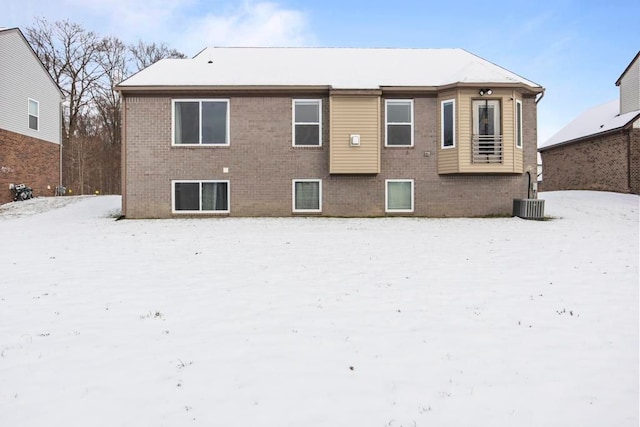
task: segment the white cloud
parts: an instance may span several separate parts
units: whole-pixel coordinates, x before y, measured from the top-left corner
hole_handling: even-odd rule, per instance
[[[311,38],[307,29],[307,20],[304,12],[285,8],[275,2],[247,0],[242,2],[234,2],[186,0],[147,0],[143,2],[132,2],[128,0],[95,0],[86,3],[82,0],[65,0],[82,6],[97,16],[103,16],[105,21],[102,25],[108,27],[107,34],[116,36],[129,43],[134,42],[140,39],[147,42],[162,42],[191,56],[208,46],[298,46],[308,44]]]
[[[141,39],[147,42],[171,42],[165,38],[172,33],[176,18],[180,19],[194,2],[194,0],[149,0],[141,1],[119,0],[65,0],[77,13],[87,16],[91,16],[94,27],[87,27],[102,35],[116,36],[129,44]]]
[[[19,7],[19,0],[10,0],[7,22],[0,22],[0,25],[24,27],[33,24],[33,16],[43,16],[51,22],[68,19],[101,36],[115,36],[127,43],[134,43],[140,40],[147,42],[166,43],[169,47],[177,49],[190,56],[209,46],[299,46],[312,44],[314,39],[310,32],[307,17],[304,12],[283,6],[274,1],[247,0],[240,2],[224,0],[217,1],[205,0],[148,0],[142,1],[120,0],[59,0],[55,6],[50,0],[30,0],[27,7]]]
[[[277,3],[245,1],[236,8],[221,14],[208,14],[201,18],[192,22],[187,28],[182,40],[183,44],[194,47],[197,51],[208,46],[299,46],[308,44],[312,41],[312,37],[309,33],[305,14],[299,11],[282,8]]]

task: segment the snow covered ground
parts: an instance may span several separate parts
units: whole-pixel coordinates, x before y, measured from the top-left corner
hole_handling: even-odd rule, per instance
[[[550,221],[527,221],[516,218],[480,219],[322,219],[316,218],[234,219],[114,220],[119,211],[120,197],[46,198],[0,206],[1,267],[0,284],[0,426],[472,426],[638,426],[639,197],[630,195],[576,191],[543,193]]]

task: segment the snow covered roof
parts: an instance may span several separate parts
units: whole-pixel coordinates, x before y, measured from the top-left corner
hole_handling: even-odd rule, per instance
[[[640,110],[633,111],[620,115],[620,101],[616,99],[590,109],[586,111],[571,122],[545,142],[539,145],[539,150],[543,150],[550,147],[567,143],[579,139],[623,128],[640,117]]]
[[[431,87],[462,83],[516,84],[527,87],[536,92],[542,92],[543,88],[539,85],[462,49],[405,49],[383,48],[207,48],[191,59],[163,59],[120,83],[118,89],[149,87],[251,86],[319,86],[340,89],[378,89],[382,87]]]

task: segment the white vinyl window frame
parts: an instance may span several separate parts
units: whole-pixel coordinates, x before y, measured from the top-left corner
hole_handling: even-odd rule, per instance
[[[292,99],[292,147],[322,147],[322,137],[323,133],[322,124],[322,99],[296,99]],[[318,144],[296,144],[296,125],[314,125],[318,126]],[[304,104],[313,104],[317,105],[318,111],[318,121],[316,122],[296,121],[296,103]]]
[[[398,148],[414,147],[414,103],[413,99],[385,99],[385,147]],[[410,144],[388,144],[389,126],[410,126]],[[389,105],[394,105],[403,104],[410,105],[410,122],[390,122],[389,119],[388,109]]]
[[[515,144],[517,148],[522,149],[523,147],[523,116],[522,118],[523,110],[523,104],[521,100],[516,100],[515,109],[515,135],[516,141],[515,139]]]
[[[39,131],[39,101],[35,100],[31,98],[28,98],[28,120],[27,125],[30,130]],[[32,118],[35,119],[35,127],[32,126]]]
[[[173,147],[209,147],[213,148],[218,147],[228,147],[230,144],[230,99],[215,98],[201,99],[202,98],[191,99],[183,98],[172,99],[172,107],[171,112],[172,116],[171,139],[171,143]],[[202,102],[226,103],[226,116],[225,143],[202,143]],[[183,102],[197,102],[199,105],[199,132],[198,143],[176,143],[176,104]]]
[[[297,213],[322,213],[322,179],[292,179],[292,212]],[[296,183],[307,183],[312,182],[318,183],[318,209],[301,209],[296,207]]]
[[[415,200],[414,202],[415,185],[413,179],[385,179],[385,213],[410,213],[414,212]],[[389,205],[390,200],[389,189],[389,183],[410,183],[410,206],[408,209],[404,209],[390,208]]]
[[[441,149],[454,149],[456,146],[456,110],[455,99],[447,99],[441,101],[441,124],[440,122],[441,130]],[[452,137],[452,141],[451,145],[445,145],[445,106],[451,104],[452,115],[451,126],[452,126],[451,133]]]
[[[179,180],[171,180],[171,206],[173,214],[202,214],[206,215],[219,214],[229,214],[230,212],[231,201],[230,196],[230,180]],[[203,210],[202,207],[203,202],[202,193],[202,185],[207,183],[225,183],[227,192],[226,197],[227,205],[225,210]],[[184,183],[199,183],[199,200],[200,210],[180,210],[176,209],[176,184],[181,184]]]

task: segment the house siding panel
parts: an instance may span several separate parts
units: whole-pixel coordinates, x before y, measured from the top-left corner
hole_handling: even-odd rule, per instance
[[[480,97],[476,88],[460,89],[455,93],[444,93],[439,96],[439,100],[456,98],[457,118],[456,128],[457,132],[456,149],[444,149],[438,148],[439,161],[438,165],[439,173],[443,174],[460,173],[515,173],[519,174],[525,172],[525,166],[524,151],[515,147],[515,99],[523,100],[515,91],[508,89],[494,89],[492,95],[485,97],[491,100],[499,100],[501,104],[501,130],[503,145],[503,162],[498,164],[478,164],[472,162],[472,139],[473,131],[472,124],[473,110],[472,106],[473,100],[484,99],[484,97]],[[523,131],[523,145],[536,145],[536,140],[530,140]],[[440,120],[440,112],[438,112],[438,120]]]
[[[368,174],[380,172],[380,97],[376,96],[361,97],[349,96],[332,96],[330,100],[330,172],[334,174]],[[353,133],[360,135],[360,146],[350,146],[350,137]]]
[[[623,77],[620,81],[620,113],[623,114],[627,112],[638,110],[640,109],[640,57],[635,60],[635,61],[629,68]]]
[[[61,96],[56,86],[30,48],[17,30],[0,31],[0,55],[3,59],[0,63],[0,128],[32,137],[37,139],[59,144],[61,136],[61,112],[60,108]],[[29,128],[28,121],[28,98],[39,101],[39,127],[37,131]]]
[[[231,110],[230,127],[231,138],[229,147],[171,147],[171,96],[128,96],[125,105],[125,187],[124,213],[128,218],[183,217],[171,212],[171,179],[222,179],[230,181],[231,203],[230,216],[292,216],[291,179],[322,179],[323,193],[322,216],[385,216],[385,179],[413,179],[415,183],[415,210],[408,216],[477,216],[495,214],[511,214],[512,199],[527,197],[527,181],[525,175],[439,175],[436,155],[439,144],[438,97],[424,95],[409,97],[414,100],[414,147],[381,147],[379,175],[331,175],[329,169],[329,96],[323,96],[323,147],[292,147],[292,95],[254,96],[232,96],[226,94]],[[535,105],[532,99],[524,99],[525,140],[535,140]],[[535,171],[536,143],[525,152],[526,164]],[[384,138],[384,111],[380,111],[380,139]],[[202,97],[216,97],[203,92]]]

